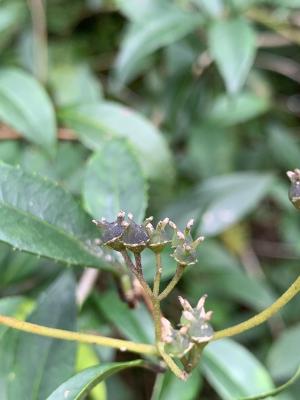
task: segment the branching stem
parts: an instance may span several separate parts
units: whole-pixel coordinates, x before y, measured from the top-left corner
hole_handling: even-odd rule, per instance
[[[161,259],[161,255],[160,253],[156,253],[156,271],[153,288],[153,295],[157,297],[159,294],[160,283],[162,270]]]
[[[159,301],[161,301],[169,295],[175,287],[181,278],[183,274],[185,267],[184,265],[178,263],[176,271],[172,279],[167,286],[161,293],[158,297]]]

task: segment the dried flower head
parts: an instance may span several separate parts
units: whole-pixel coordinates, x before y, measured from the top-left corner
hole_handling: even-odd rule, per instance
[[[289,192],[289,198],[290,200],[297,209],[300,209],[300,169],[296,169],[293,171],[287,171],[287,175],[289,178],[291,182],[291,184]]]

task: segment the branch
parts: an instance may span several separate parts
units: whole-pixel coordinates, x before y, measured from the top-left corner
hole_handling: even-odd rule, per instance
[[[156,347],[152,345],[136,343],[129,341],[112,338],[89,334],[87,334],[47,327],[23,321],[18,320],[14,318],[0,315],[0,324],[22,331],[43,336],[66,340],[79,342],[99,345],[109,347],[116,348],[122,351],[129,351],[143,354],[156,355],[157,351]]]
[[[230,337],[241,333],[245,331],[253,328],[265,322],[275,314],[283,307],[294,297],[295,297],[300,290],[300,275],[284,294],[275,301],[272,305],[253,317],[241,323],[229,328],[215,332],[213,337],[213,341],[221,339],[225,337]]]
[[[0,141],[3,140],[17,140],[24,139],[24,137],[19,133],[13,129],[4,124],[0,124]],[[75,134],[71,129],[65,128],[59,128],[58,131],[57,135],[58,139],[63,140],[74,141],[78,140]]]

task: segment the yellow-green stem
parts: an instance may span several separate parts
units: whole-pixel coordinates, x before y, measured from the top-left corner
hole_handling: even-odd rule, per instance
[[[156,298],[159,294],[160,283],[162,270],[161,259],[161,255],[160,253],[156,253],[156,271],[153,288],[153,294]]]
[[[185,267],[184,265],[180,264],[178,264],[177,267],[175,274],[172,279],[167,286],[161,293],[158,297],[159,300],[161,301],[168,296],[175,287],[181,278],[183,274]]]
[[[188,376],[188,375],[185,371],[181,370],[171,357],[164,351],[164,343],[159,342],[158,344],[157,342],[157,346],[159,353],[167,365],[174,374],[179,378],[183,380],[186,380]]]
[[[81,333],[46,327],[23,321],[21,321],[11,317],[0,315],[0,324],[22,331],[43,336],[72,341],[94,344],[109,347],[116,348],[122,351],[129,351],[142,354],[148,354],[153,355],[157,354],[157,350],[155,346],[146,344],[135,343],[129,341],[112,338],[95,335]]]
[[[275,314],[291,300],[300,290],[300,275],[296,280],[283,295],[276,300],[272,305],[253,317],[241,323],[229,328],[215,332],[212,340],[217,340],[221,339],[225,337],[230,337],[241,333],[265,322]]]

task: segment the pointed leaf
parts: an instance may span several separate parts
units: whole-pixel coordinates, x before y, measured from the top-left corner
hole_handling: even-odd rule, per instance
[[[45,90],[32,76],[20,70],[13,68],[0,70],[0,117],[1,121],[9,125],[23,135],[29,140],[41,146],[51,152],[54,150],[56,141],[56,126],[54,109],[50,100]]]
[[[216,62],[219,70],[225,82],[226,86],[228,92],[233,93],[239,91],[245,82],[249,71],[253,63],[256,49],[255,35],[253,30],[247,21],[241,18],[235,18],[237,19],[225,20],[216,20],[211,26],[208,33],[210,53]]]
[[[127,362],[119,363],[111,363],[89,368],[79,373],[71,378],[56,389],[46,400],[80,400],[85,398],[91,390],[95,386],[102,381],[108,378],[112,375],[117,373],[125,369],[134,367],[138,367],[143,365],[144,361],[140,360]]]
[[[56,184],[41,177],[28,174],[20,169],[0,163],[0,240],[10,244],[19,249],[65,262],[69,264],[77,264],[103,267],[107,266],[101,258],[97,256],[97,250],[93,244],[93,240],[98,236],[98,231],[84,212],[70,194]]]

